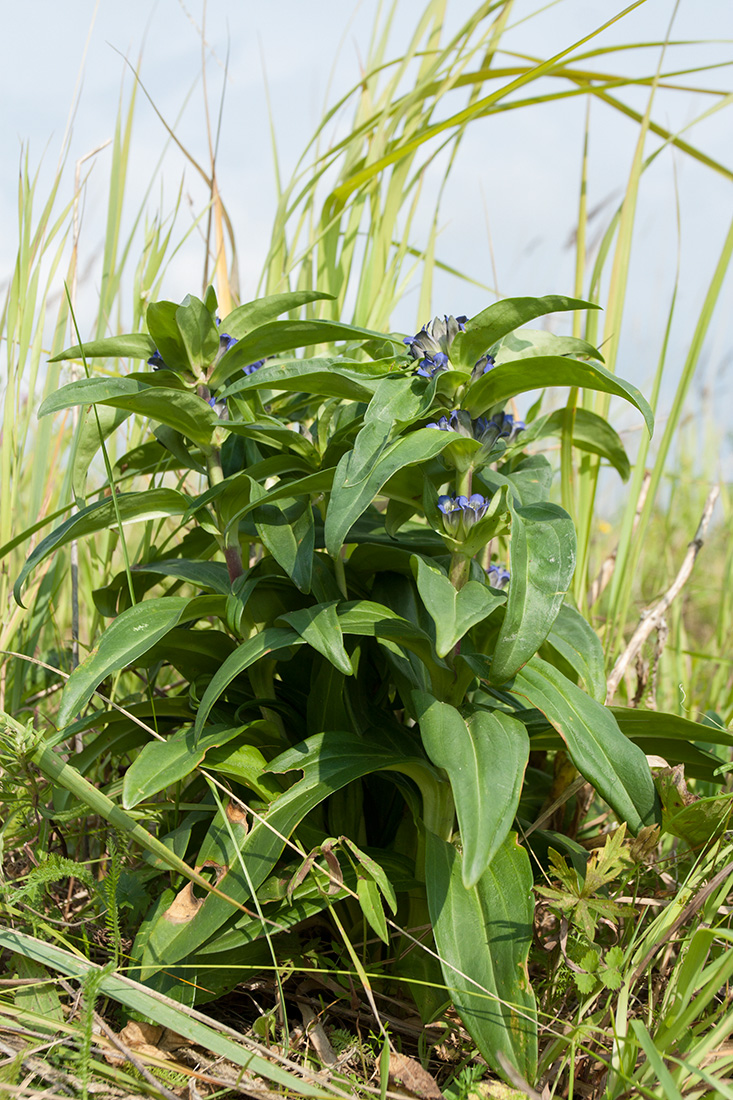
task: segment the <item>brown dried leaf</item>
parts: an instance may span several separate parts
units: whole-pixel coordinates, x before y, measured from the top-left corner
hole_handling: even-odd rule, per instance
[[[426,1098],[426,1100],[442,1100],[443,1095],[431,1074],[426,1071],[419,1062],[403,1054],[391,1051],[389,1058],[389,1078],[398,1078],[409,1091],[417,1096]]]

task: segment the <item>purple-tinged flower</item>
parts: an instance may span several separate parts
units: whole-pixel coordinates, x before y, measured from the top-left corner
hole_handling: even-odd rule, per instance
[[[147,364],[155,370],[166,369],[166,365],[157,348],[154,351],[152,356],[147,360]]]
[[[460,503],[460,499],[466,499],[465,497],[457,499],[455,496],[445,495],[441,495],[438,499],[438,508],[444,515],[444,523],[449,532],[456,531],[462,516],[462,508]]]
[[[237,339],[225,333],[221,333],[219,338],[220,344],[220,355],[222,355],[229,351],[237,342]]]
[[[408,337],[403,340],[412,358],[421,361],[416,372],[419,376],[431,378],[437,373],[450,367],[449,358],[450,347],[458,331],[465,331],[466,317],[444,316],[443,320],[437,317],[422,327],[421,331],[413,337]]]
[[[490,498],[486,498],[479,494],[473,494],[469,497],[462,495],[441,495],[438,499],[438,508],[443,513],[445,526],[449,534],[454,534],[458,537],[464,537],[477,521],[483,518],[489,506]]]
[[[494,415],[491,419],[480,417],[476,422],[475,437],[481,441],[484,445],[490,447],[499,439],[505,439],[508,445],[514,442],[521,431],[526,430],[526,424],[520,420],[515,420],[513,416],[502,412]]]
[[[248,376],[257,371],[261,367],[263,366],[267,359],[263,358],[245,366],[242,369],[244,374]]]
[[[493,422],[483,416],[472,421],[468,412],[460,409],[452,410],[449,417],[443,416],[436,422],[427,423],[426,427],[433,428],[443,431],[450,431],[467,438],[472,438],[482,442],[487,433],[493,430]]]
[[[471,380],[475,381],[480,377],[492,370],[496,364],[493,356],[487,352],[475,363],[472,373]]]
[[[488,579],[491,587],[501,590],[507,586],[510,580],[511,576],[509,571],[502,567],[492,563],[487,570]]]

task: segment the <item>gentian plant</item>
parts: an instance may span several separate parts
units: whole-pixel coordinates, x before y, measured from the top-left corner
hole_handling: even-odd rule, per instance
[[[539,827],[523,839],[551,790],[554,759],[562,752],[633,834],[657,820],[657,800],[638,725],[625,732],[625,711],[606,708],[603,654],[597,636],[568,597],[577,547],[573,521],[550,497],[552,467],[530,444],[563,428],[562,414],[517,420],[511,402],[522,393],[559,385],[599,390],[631,402],[652,430],[651,410],[636,388],[605,370],[600,352],[583,341],[522,327],[550,312],[597,308],[562,296],[501,300],[473,318],[439,318],[408,339],[325,320],[291,319],[319,293],[287,293],[241,305],[219,321],[213,289],[204,297],[149,305],[146,332],[72,346],[58,359],[138,359],[153,369],[87,377],[64,386],[43,404],[40,416],[83,405],[73,481],[79,510],[33,550],[15,587],[18,600],[27,574],[70,540],[105,530],[117,532],[128,563],[95,597],[97,609],[111,621],[64,687],[55,745],[88,730],[86,747],[68,762],[82,774],[104,749],[122,759],[121,809],[164,822],[157,850],[147,853],[149,889],[158,892],[132,946],[132,976],[189,1004],[219,995],[276,956],[284,933],[325,908],[349,941],[362,934],[373,982],[406,982],[426,1020],[452,1002],[480,1051],[500,1073],[508,1062],[533,1081],[537,1055],[537,1011],[527,967],[533,921],[533,867],[546,865],[550,835]],[[104,441],[131,414],[151,423],[151,438],[107,468],[113,494],[86,501],[88,471]],[[576,410],[575,443],[602,455],[624,475],[629,465],[614,429],[582,407]],[[91,710],[97,688],[112,677],[124,716],[104,703]],[[47,752],[39,760],[63,786],[65,768]],[[184,859],[196,883],[162,873]],[[146,521],[146,535],[134,550],[128,525]]]

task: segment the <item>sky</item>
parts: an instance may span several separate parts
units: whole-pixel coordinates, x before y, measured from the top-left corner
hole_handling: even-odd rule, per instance
[[[3,2],[0,196],[0,286],[7,286],[17,247],[17,174],[22,152],[39,175],[38,194],[43,197],[56,167],[81,70],[81,84],[60,203],[72,196],[75,160],[102,146],[113,134],[118,101],[132,90],[131,60],[156,108],[196,156],[206,163],[207,145],[201,94],[202,28],[205,17],[208,95],[216,112],[229,50],[217,176],[238,242],[243,299],[254,297],[267,250],[276,199],[267,92],[282,176],[288,178],[328,105],[359,82],[375,18],[387,8],[373,0],[267,0],[210,0],[205,10],[200,0],[65,0],[26,0],[23,6]],[[491,116],[470,125],[442,200],[438,249],[440,259],[506,296],[572,292],[574,256],[571,237],[577,208],[585,103],[578,96],[559,104]],[[644,176],[637,213],[630,293],[618,372],[648,390],[663,336],[679,258],[680,280],[668,378],[678,374],[733,211],[731,181],[681,153],[666,151]],[[730,89],[733,57],[733,3],[729,0],[679,0],[671,38],[689,42],[668,51],[663,71],[720,65],[705,73],[677,77],[689,91],[657,91],[652,117],[671,130],[681,130],[714,102],[695,87]],[[132,140],[129,217],[142,200],[163,149],[166,157],[150,193],[149,210],[170,210],[182,183],[184,200],[177,226],[184,231],[205,202],[205,191],[194,170],[171,144],[153,106],[140,94]],[[521,55],[545,59],[583,37],[625,8],[611,0],[516,0],[503,45]],[[598,209],[591,228],[600,235],[623,193],[638,134],[637,125],[601,103],[592,104],[588,204]],[[91,157],[82,213],[81,252],[88,260],[87,275],[79,290],[81,315],[91,311],[100,272],[95,264],[103,239],[111,151],[107,147]],[[728,278],[705,351],[696,394],[718,410],[733,397],[730,381],[733,279]],[[646,0],[598,38],[596,43],[657,42],[664,37],[675,7],[674,0]],[[686,139],[733,170],[733,107],[726,108],[687,131]],[[494,300],[484,290],[447,275],[436,279],[433,307],[435,313],[474,314]],[[175,299],[200,290],[200,248],[194,236],[171,267],[164,296]],[[643,50],[618,52],[595,63],[605,70],[652,75],[660,57],[657,45]],[[424,245],[443,172],[439,156],[425,174],[423,206],[414,226],[415,244]],[[398,0],[387,54],[398,57],[423,6],[416,0]],[[417,291],[398,303],[391,323],[397,331],[416,331]],[[474,0],[447,0],[445,38],[474,10]],[[648,91],[635,88],[618,95],[643,112]],[[348,110],[334,125],[333,137],[349,124]]]

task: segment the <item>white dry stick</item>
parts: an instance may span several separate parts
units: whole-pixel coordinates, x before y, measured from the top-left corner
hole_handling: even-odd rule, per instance
[[[619,546],[617,546],[603,562],[587,593],[587,607],[592,607],[600,597],[610,581],[615,569]],[[638,528],[640,519],[646,500],[651,481],[651,473],[647,470],[644,474],[635,511],[632,529],[632,537]]]
[[[606,705],[610,705],[620,682],[627,668],[640,652],[642,647],[653,631],[660,626],[669,607],[682,590],[691,575],[697,556],[701,550],[714,507],[719,494],[719,486],[714,486],[707,497],[700,522],[694,538],[688,545],[686,554],[678,573],[669,589],[653,607],[643,612],[638,625],[630,641],[617,660],[607,682]]]

